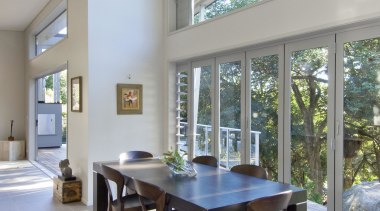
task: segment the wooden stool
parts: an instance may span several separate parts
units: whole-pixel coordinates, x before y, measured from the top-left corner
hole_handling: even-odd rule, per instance
[[[54,195],[57,199],[63,203],[79,201],[81,201],[81,195],[82,185],[80,180],[79,179],[68,181],[64,181],[60,179],[55,177],[54,179],[53,177],[53,184],[54,182],[53,189]]]

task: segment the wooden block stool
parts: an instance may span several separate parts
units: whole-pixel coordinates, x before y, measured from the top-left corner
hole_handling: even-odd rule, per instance
[[[53,184],[54,182],[53,189],[54,195],[57,199],[63,203],[73,202],[77,201],[81,201],[81,197],[82,187],[81,182],[79,179],[68,181],[64,181],[60,179],[55,177],[54,179],[53,177]]]

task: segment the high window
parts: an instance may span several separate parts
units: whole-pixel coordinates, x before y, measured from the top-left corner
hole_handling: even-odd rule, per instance
[[[67,11],[65,11],[62,13],[48,25],[40,32],[35,36],[35,42],[36,50],[35,54],[38,55],[42,53],[56,44],[67,37]]]
[[[230,12],[247,6],[257,4],[266,0],[171,0],[173,1],[172,5],[174,13],[173,17],[175,17],[175,29],[170,30],[176,30],[214,18]]]
[[[193,24],[196,24],[201,22],[221,15],[229,12],[246,6],[255,3],[262,1],[263,0],[216,0],[212,1],[208,0],[196,0],[194,1],[194,5],[193,12],[194,10]]]

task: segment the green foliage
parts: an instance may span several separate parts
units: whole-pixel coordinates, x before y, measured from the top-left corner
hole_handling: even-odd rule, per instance
[[[204,20],[212,19],[213,18],[218,16],[240,8],[244,7],[253,3],[259,2],[262,0],[217,0],[209,4],[205,9],[205,13]],[[194,24],[196,24],[202,21],[200,16],[200,12],[197,12],[194,16],[193,20]]]
[[[61,72],[60,77],[60,103],[63,104],[67,104],[67,70],[65,70]]]
[[[45,88],[48,89],[53,89],[53,75],[49,75],[45,77]]]
[[[183,159],[183,155],[181,156],[177,150],[173,150],[175,151],[168,151],[168,152],[163,154],[162,160],[165,164],[170,165],[172,165],[176,171],[181,171],[185,169],[185,162],[186,162],[184,158]]]
[[[253,3],[258,2],[261,0],[217,0],[215,1],[206,7],[206,11],[205,20],[210,19],[223,14],[227,13],[236,9],[241,8]]]

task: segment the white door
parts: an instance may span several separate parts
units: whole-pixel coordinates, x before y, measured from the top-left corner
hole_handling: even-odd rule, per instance
[[[247,96],[246,105],[247,130],[246,137],[247,143],[246,147],[247,163],[258,165],[267,169],[270,179],[276,181],[283,181],[283,124],[278,124],[283,121],[283,91],[280,91],[280,87],[283,87],[284,71],[284,45],[277,46],[246,52],[246,98]]]
[[[372,27],[363,29],[337,34],[337,81],[336,86],[337,92],[336,111],[336,124],[338,128],[336,132],[336,183],[335,187],[336,191],[336,210],[371,210],[366,206],[370,206],[375,210],[379,210],[380,198],[378,195],[378,190],[374,187],[379,187],[380,169],[380,27]],[[354,193],[354,189],[363,191]],[[364,202],[363,199],[368,201]]]
[[[216,58],[216,63],[215,92],[216,90],[215,98],[215,112],[216,110],[215,119],[215,140],[218,141],[219,146],[216,153],[219,158],[219,165],[225,168],[230,168],[235,165],[245,163],[245,139],[243,129],[245,125],[244,118],[245,120],[244,112],[241,112],[245,105],[244,98],[244,73],[245,69],[244,54],[237,54]]]
[[[284,182],[289,183],[307,190],[308,199],[322,205],[328,201],[328,207],[332,208],[334,201],[333,193],[334,175],[334,148],[333,144],[334,136],[334,106],[335,56],[334,43],[336,38],[332,35],[285,44],[285,82],[284,127],[284,169]]]

